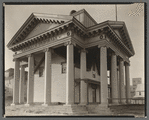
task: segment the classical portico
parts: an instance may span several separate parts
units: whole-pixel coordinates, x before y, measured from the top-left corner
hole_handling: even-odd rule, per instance
[[[129,58],[134,55],[134,51],[124,22],[114,21],[107,21],[98,24],[84,9],[66,16],[61,15],[57,16],[51,15],[45,15],[44,18],[42,14],[33,14],[29,17],[25,23],[14,36],[8,45],[9,49],[15,52],[14,56],[15,68],[15,73],[13,95],[13,101],[12,105],[20,104],[24,104],[28,106],[34,103],[35,97],[39,95],[35,93],[36,89],[42,97],[43,100],[42,103],[43,106],[50,106],[56,98],[61,99],[66,106],[73,105],[77,103],[79,105],[86,105],[92,103],[97,103],[100,105],[108,105],[110,100],[112,104],[124,104],[129,103],[130,93],[130,88],[129,69],[130,63]],[[27,92],[27,100],[25,104],[24,100],[24,85],[23,87],[24,79],[25,67],[29,68],[28,69]],[[43,65],[44,72],[43,79],[40,83],[43,83],[43,87],[35,87],[38,80],[37,79],[43,75],[40,75],[40,66]],[[56,80],[60,80],[61,78],[63,81],[58,87]],[[110,82],[108,82],[108,78],[107,74],[108,70],[110,73]],[[38,26],[43,27],[44,31],[38,30]],[[47,29],[44,27],[45,25],[50,27]],[[27,63],[25,64],[20,64],[22,61]],[[39,71],[39,75],[37,78],[37,71]],[[60,56],[64,62],[60,61]],[[110,88],[110,93],[108,93],[108,88]],[[63,93],[62,97],[57,97],[62,94]],[[66,64],[66,68],[62,67]],[[65,83],[63,88],[62,86],[63,83]],[[55,92],[56,88],[58,90]],[[108,96],[110,94],[110,98]]]

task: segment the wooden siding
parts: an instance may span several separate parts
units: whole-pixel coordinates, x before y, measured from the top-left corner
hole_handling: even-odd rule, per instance
[[[82,23],[85,27],[89,27],[95,25],[95,23],[93,21],[86,13],[82,12],[82,13],[76,15],[75,18]]]

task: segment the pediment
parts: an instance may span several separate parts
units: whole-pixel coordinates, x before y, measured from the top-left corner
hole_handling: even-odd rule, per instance
[[[113,29],[116,34],[122,39],[122,37],[119,29]]]
[[[25,36],[27,37],[22,41],[24,41],[31,38],[44,32],[57,26],[58,26],[58,24],[48,23],[50,24],[44,23],[40,23],[38,24],[37,24],[35,28],[27,35],[29,36]]]
[[[112,27],[113,32],[117,35],[125,46],[134,54],[134,51],[131,40],[128,33],[126,26],[124,22],[115,22],[111,21],[109,22],[111,29]]]
[[[56,15],[44,14],[32,13],[22,26],[20,28],[10,41],[7,46],[9,47],[7,48],[11,48],[11,47],[20,43],[23,41],[40,34],[55,27],[68,21],[72,19],[72,16],[62,15]]]

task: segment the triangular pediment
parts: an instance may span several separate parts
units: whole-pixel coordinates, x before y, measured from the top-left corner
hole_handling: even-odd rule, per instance
[[[42,33],[55,27],[59,25],[60,24],[48,23],[50,24],[44,23],[38,23],[34,29],[27,35],[29,36],[26,36],[26,37],[23,41],[31,38]]]
[[[13,47],[11,46],[16,45],[23,41],[33,37],[42,33],[55,27],[68,21],[72,19],[72,16],[62,15],[56,15],[46,14],[32,13],[29,17],[17,32],[10,41],[7,46],[9,47],[7,48]]]
[[[107,22],[111,25],[110,26],[115,34],[119,37],[123,44],[134,54],[134,51],[131,40],[128,33],[126,26],[124,22],[116,21],[109,21]]]
[[[122,39],[121,33],[120,33],[119,29],[113,29],[116,34]]]

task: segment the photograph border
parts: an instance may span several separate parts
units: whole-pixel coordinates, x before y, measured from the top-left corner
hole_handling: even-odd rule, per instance
[[[7,5],[19,5],[23,4],[24,5],[33,4],[38,5],[47,4],[51,4],[51,3],[56,5],[57,4],[128,4],[133,3],[140,2],[140,1],[134,0],[131,0],[131,2],[127,0],[126,0],[122,2],[117,2],[113,0],[111,2],[110,0],[103,2],[101,0],[89,2],[89,0],[83,1],[81,1],[81,2],[77,0],[78,1],[73,0],[69,1],[54,1],[53,3],[53,0],[47,1],[43,1],[42,3],[37,1],[38,0],[32,0],[32,2],[26,2],[30,0],[23,0],[23,2],[19,2],[19,0],[9,0],[4,1],[1,1],[2,9],[1,8],[2,12],[1,11],[3,17],[1,23],[2,23],[1,25],[2,31],[1,36],[3,36],[1,40],[1,43],[3,43],[1,47],[1,51],[2,59],[0,63],[3,69],[2,68],[1,75],[0,73],[3,83],[2,85],[1,83],[2,93],[2,101],[1,99],[2,105],[1,103],[3,110],[0,112],[2,113],[2,118],[6,117],[4,115],[5,103],[5,96],[4,92],[5,86],[4,78],[5,62],[5,53],[4,49],[5,45],[5,18],[4,20],[5,16],[4,6]],[[144,24],[145,22],[144,30],[146,31],[144,32],[145,36],[144,43],[144,56],[145,70],[144,74],[145,82],[145,116],[147,117],[148,110],[148,106],[147,102],[148,98],[147,93],[148,95],[148,90],[147,86],[148,84],[148,80],[149,76],[147,75],[148,67],[149,67],[147,61],[149,59],[148,54],[148,39],[147,30],[149,26],[148,27],[147,20],[148,16],[149,8],[147,8],[147,5],[148,1],[146,0],[141,1],[142,2],[145,2],[144,10],[145,14]],[[68,118],[72,116],[13,116],[15,117],[10,116],[12,117],[7,117],[8,118],[31,118],[37,118],[41,117],[50,119],[53,118],[58,118],[62,117],[63,120],[64,118],[64,117]],[[113,119],[115,116],[114,117],[110,116],[73,116],[73,117],[77,118],[81,118],[84,117],[84,119],[89,118],[87,117],[92,118],[96,119],[104,117],[108,119],[111,117]],[[132,118],[129,116],[118,116],[118,118],[122,117],[123,118]]]

